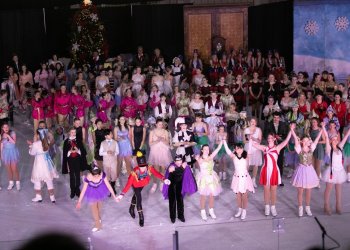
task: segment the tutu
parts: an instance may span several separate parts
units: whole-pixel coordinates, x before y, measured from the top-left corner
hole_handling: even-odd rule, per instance
[[[127,130],[121,131],[119,129],[118,133],[118,137],[122,138],[120,139],[122,140],[118,141],[119,150],[119,154],[118,156],[124,157],[131,156],[132,154],[132,148],[131,143],[128,137],[128,133],[129,133]]]
[[[234,174],[232,179],[231,188],[232,189],[234,193],[246,193],[246,191],[249,191],[254,193],[255,191],[254,189],[252,180],[249,174],[248,173],[244,175],[238,175]]]
[[[319,184],[319,179],[313,166],[311,165],[305,166],[307,165],[299,164],[296,169],[292,178],[291,182],[294,187],[301,188],[313,188],[318,186]]]
[[[17,163],[19,160],[19,152],[15,144],[9,143],[4,143],[2,155],[2,161],[5,165],[9,165],[12,163]]]
[[[110,193],[104,181],[106,174],[104,173],[103,172],[101,180],[97,183],[90,181],[85,177],[84,180],[84,182],[88,183],[88,186],[86,190],[84,198],[89,203],[97,202],[107,198]]]
[[[220,181],[218,176],[214,170],[213,169],[214,164],[213,161],[209,162],[207,162],[203,161],[200,165],[200,172],[197,174],[196,179],[197,183],[198,191],[200,195],[204,195],[206,196],[211,195],[215,196],[219,195],[222,191],[222,189]]]
[[[168,166],[172,161],[172,156],[168,145],[166,145],[162,142],[159,142],[151,146],[150,147],[150,152],[148,162],[149,160],[149,164],[156,166]]]
[[[324,172],[322,174],[322,181],[329,183],[336,184],[341,184],[347,181],[347,176],[346,172],[344,168],[338,170],[334,170],[333,168],[332,175],[333,173],[332,178],[331,180],[330,176],[330,166],[328,166]]]

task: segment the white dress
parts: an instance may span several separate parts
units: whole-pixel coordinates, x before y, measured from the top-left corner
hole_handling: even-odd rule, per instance
[[[236,154],[233,160],[235,169],[234,172],[231,185],[231,189],[232,189],[234,193],[245,193],[248,191],[255,193],[254,188],[251,177],[250,176],[247,169],[247,160],[243,157],[239,159]]]
[[[263,162],[262,159],[262,152],[251,145],[251,143],[253,142],[249,141],[245,144],[244,148],[247,153],[248,153],[249,159],[249,166],[261,166]],[[257,127],[254,133],[250,135],[252,137],[250,138],[258,139],[261,135],[262,134],[261,129]],[[244,132],[245,136],[247,134],[250,134],[250,129],[248,128],[246,128]]]
[[[340,184],[344,183],[347,179],[346,171],[345,170],[343,165],[342,158],[343,157],[342,153],[339,149],[337,152],[333,151],[332,164],[332,166],[328,166],[322,175],[322,180],[329,183],[336,184]]]
[[[31,177],[31,181],[34,183],[40,181],[51,181],[55,178],[59,177],[56,170],[48,151],[44,152],[43,149],[41,140],[38,140],[32,144],[29,150],[29,154],[35,156],[32,173]]]
[[[173,94],[172,93],[172,82],[170,80],[166,79],[164,79],[164,94],[169,95]]]

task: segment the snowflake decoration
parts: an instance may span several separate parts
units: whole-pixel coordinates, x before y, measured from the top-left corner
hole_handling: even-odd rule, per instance
[[[76,43],[75,42],[72,46],[72,50],[74,51],[78,51],[79,49],[79,47],[80,45]]]
[[[310,36],[316,35],[317,34],[319,30],[319,26],[316,21],[312,20],[310,20],[306,22],[304,29],[306,34]]]
[[[97,22],[98,21],[98,17],[97,14],[90,14],[90,19],[91,17],[92,21]]]
[[[349,21],[347,17],[345,16],[340,16],[342,17],[338,17],[335,22],[335,27],[337,30],[338,31],[346,31],[348,29],[349,25]]]

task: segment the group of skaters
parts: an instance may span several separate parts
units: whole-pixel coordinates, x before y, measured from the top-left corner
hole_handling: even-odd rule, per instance
[[[43,62],[34,77],[16,54],[8,71],[8,76],[2,84],[0,93],[1,159],[8,173],[9,184],[7,189],[21,189],[20,177],[17,167],[20,155],[16,145],[16,133],[9,126],[15,127],[13,113],[25,116],[29,124],[33,124],[34,137],[28,140],[29,154],[35,156],[31,179],[34,185],[35,195],[32,202],[43,202],[42,187],[46,184],[51,202],[56,203],[54,192],[54,179],[59,177],[59,172],[70,175],[70,199],[78,199],[76,209],[80,208],[84,200],[91,205],[95,232],[102,228],[101,215],[101,203],[109,197],[117,202],[121,201],[129,189],[133,189],[129,213],[133,219],[137,210],[140,226],[144,226],[144,217],[142,203],[142,190],[152,181],[151,194],[159,190],[169,202],[170,221],[175,224],[176,219],[185,222],[183,197],[198,192],[200,196],[200,216],[204,221],[208,221],[207,212],[212,219],[216,219],[214,208],[215,197],[223,191],[222,183],[232,178],[228,174],[228,167],[234,165],[231,187],[236,196],[237,210],[234,216],[243,220],[247,217],[248,193],[254,193],[259,183],[264,189],[265,216],[277,216],[276,202],[278,186],[283,186],[282,178],[285,167],[292,184],[297,190],[298,215],[303,216],[304,212],[311,217],[311,190],[325,183],[324,212],[331,215],[330,195],[334,185],[336,196],[336,213],[342,213],[341,188],[343,183],[350,180],[350,119],[347,83],[336,83],[333,74],[328,72],[315,73],[310,83],[306,72],[286,74],[284,60],[277,52],[269,54],[265,60],[259,51],[220,53],[213,54],[206,68],[196,49],[186,65],[181,56],[175,57],[168,67],[160,50],[156,48],[151,60],[140,47],[129,66],[119,55],[105,68],[105,63],[95,51],[88,65],[63,64],[55,55],[47,62]],[[121,175],[129,175],[126,185],[122,187]]]

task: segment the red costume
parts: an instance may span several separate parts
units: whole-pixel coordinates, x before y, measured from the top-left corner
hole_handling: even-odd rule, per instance
[[[163,180],[165,180],[164,179],[163,175],[156,170],[153,166],[148,166],[144,172],[142,172],[139,166],[136,166],[129,176],[128,181],[126,185],[122,191],[122,195],[123,194],[127,193],[131,186],[135,188],[139,188],[147,186],[149,184],[151,177],[152,173],[156,178]]]
[[[45,118],[44,113],[44,108],[45,104],[43,99],[39,99],[38,101],[34,99],[32,99],[31,104],[33,109],[32,111],[32,115],[33,119],[39,120],[43,120]]]
[[[340,127],[344,127],[345,125],[345,120],[346,110],[347,112],[346,104],[343,102],[339,102],[341,103],[337,104],[334,102],[332,102],[331,105],[332,106],[339,121]]]
[[[139,104],[138,106],[138,104],[134,98],[125,96],[127,97],[125,97],[123,98],[121,103],[120,108],[122,112],[122,113],[125,117],[126,118],[135,118],[137,114]]]
[[[324,101],[321,102],[323,103],[317,103],[317,101],[313,101],[311,105],[311,111],[314,111],[318,116],[320,121],[324,121],[323,120],[326,115],[326,111],[328,106],[326,102]]]
[[[55,116],[54,111],[54,95],[51,94],[50,96],[50,94],[48,95],[44,98],[45,110],[45,118],[53,118]]]
[[[121,194],[122,197],[131,187],[133,187],[134,193],[129,210],[129,212],[132,218],[135,218],[135,214],[134,209],[136,205],[139,215],[139,219],[140,219],[139,223],[141,227],[144,225],[144,218],[142,208],[142,199],[141,192],[144,187],[149,184],[150,178],[152,174],[159,179],[164,180],[164,176],[155,170],[153,166],[149,166],[145,163],[146,161],[144,156],[142,156],[137,158],[139,165],[140,166],[136,166],[129,176],[128,181]],[[143,172],[141,168],[146,168]]]
[[[54,110],[55,114],[66,115],[67,115],[70,113],[71,109],[71,95],[68,93],[63,93],[60,91],[56,93],[54,100]]]
[[[91,107],[93,103],[90,101],[86,101],[82,95],[78,94],[74,95],[73,93],[71,100],[72,106],[73,104],[74,115],[77,119],[78,118],[84,117],[85,112],[85,108]]]

